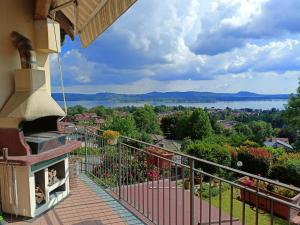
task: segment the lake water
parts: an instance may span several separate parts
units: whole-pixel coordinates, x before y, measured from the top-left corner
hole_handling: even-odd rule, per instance
[[[106,101],[71,101],[67,102],[67,106],[81,105],[88,108],[101,105],[107,107],[113,107],[111,108],[126,106],[142,106],[145,104],[149,104],[155,106],[160,105],[173,106],[177,106],[181,105],[187,107],[212,108],[212,107],[221,109],[225,109],[227,107],[234,109],[248,108],[255,109],[270,109],[275,108],[280,109],[284,109],[284,105],[287,105],[287,100],[268,100],[264,101],[228,101],[224,102],[222,101],[211,103],[181,103],[171,102],[173,103],[167,102],[129,102],[125,103]],[[59,101],[58,102],[62,107],[64,102]]]

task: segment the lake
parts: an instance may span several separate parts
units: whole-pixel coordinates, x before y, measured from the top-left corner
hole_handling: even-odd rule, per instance
[[[210,103],[182,103],[178,102],[178,103],[174,102],[170,103],[171,102],[128,102],[124,103],[108,101],[71,101],[67,102],[67,106],[81,105],[85,107],[89,108],[102,105],[106,107],[110,107],[114,108],[116,107],[131,106],[142,106],[145,104],[149,104],[155,106],[161,105],[172,106],[176,106],[181,105],[187,107],[210,108],[214,107],[215,108],[224,109],[227,107],[234,109],[248,108],[255,109],[261,109],[263,110],[275,108],[278,109],[284,109],[284,105],[287,105],[287,100],[263,100],[261,101],[222,101]],[[63,106],[63,101],[58,101],[59,105]]]

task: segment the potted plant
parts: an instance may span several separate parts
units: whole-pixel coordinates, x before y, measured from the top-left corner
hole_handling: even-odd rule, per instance
[[[103,132],[102,137],[106,140],[107,144],[112,145],[116,145],[118,141],[118,139],[120,135],[121,134],[117,131],[109,130],[107,130]]]
[[[203,174],[202,176],[201,172],[197,171],[195,172],[194,181],[196,185],[201,183],[203,180]]]
[[[174,155],[173,153],[169,152],[158,147],[150,146],[146,149],[149,154],[147,154],[147,162],[148,166],[152,165],[159,166],[160,169],[165,169],[169,168],[170,164],[170,161],[167,161],[172,159]],[[161,159],[163,158],[168,159],[168,160]]]
[[[190,180],[189,179],[185,179],[183,183],[184,190],[185,189],[190,189]]]
[[[282,187],[263,181],[258,181],[255,179],[246,176],[239,179],[238,182],[245,187],[250,188],[256,190],[258,185],[260,192],[261,192],[267,195],[272,196],[287,202],[295,204],[300,204],[300,194],[290,189]],[[258,202],[258,207],[266,211],[271,211],[271,204],[272,204],[271,200],[263,196],[256,197],[256,193],[248,191],[241,187],[240,192],[240,200],[248,203],[255,206]],[[273,206],[273,210],[274,214],[285,219],[293,218],[293,216],[297,215],[298,211],[291,209],[289,215],[289,207],[282,203],[274,201]]]
[[[152,166],[152,168],[147,171],[147,176],[148,180],[153,181],[157,181],[159,178],[159,173],[156,167]]]

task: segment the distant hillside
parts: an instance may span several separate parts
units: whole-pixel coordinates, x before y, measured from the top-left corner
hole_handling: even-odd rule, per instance
[[[199,92],[189,91],[187,92],[152,92],[144,94],[127,94],[105,93],[88,94],[70,93],[66,93],[66,97],[67,101],[102,101],[125,102],[145,102],[149,101],[164,102],[206,102],[229,101],[238,101],[261,100],[269,100],[284,99],[288,99],[289,95],[287,94],[269,94],[271,95],[264,94],[260,94],[248,92],[228,93]],[[58,93],[53,93],[52,95],[55,100],[59,101],[63,101],[62,94]]]

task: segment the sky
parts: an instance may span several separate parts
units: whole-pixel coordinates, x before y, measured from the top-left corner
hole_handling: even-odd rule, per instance
[[[119,93],[145,93],[155,91],[165,92],[170,91],[193,91],[228,92],[233,93],[241,91],[248,91],[267,94],[295,92],[300,74],[300,0],[294,0],[150,0],[139,0],[105,32],[86,49],[82,48],[78,38],[73,42],[68,38],[62,48],[61,57],[64,82],[66,92],[87,93],[112,92]],[[57,92],[61,91],[57,60],[57,55],[51,55],[52,91]]]

